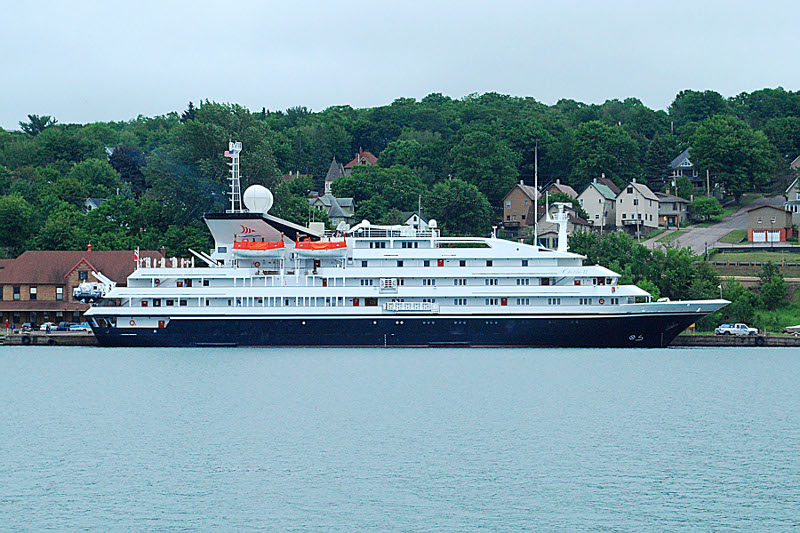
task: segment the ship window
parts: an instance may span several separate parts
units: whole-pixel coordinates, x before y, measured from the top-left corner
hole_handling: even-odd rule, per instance
[[[541,278],[541,285],[546,286],[552,285],[551,284],[551,278]]]
[[[453,280],[455,286],[463,286],[467,285],[467,279],[463,278],[458,278]]]
[[[527,260],[522,260],[521,262],[521,266],[526,267],[528,266],[529,261]]]
[[[185,279],[184,282],[184,286],[188,288],[191,288],[192,286],[192,279]]]
[[[485,305],[489,306],[490,305],[498,305],[499,303],[499,299],[497,298],[488,298],[486,299],[485,300]]]
[[[530,305],[530,299],[528,298],[517,298],[516,300],[516,304],[519,305]]]
[[[495,286],[498,285],[498,279],[494,278],[489,278],[485,279],[485,285],[491,286]]]
[[[367,267],[368,265],[368,261],[361,261],[361,267]]]
[[[435,279],[427,278],[426,278],[422,280],[422,285],[425,286],[435,286]]]
[[[466,265],[466,260],[460,260],[459,262],[459,266],[461,267],[465,267]]]
[[[560,305],[561,301],[561,298],[548,298],[548,305]]]
[[[373,284],[373,279],[361,279],[361,286],[372,286]]]
[[[404,286],[404,278],[399,278],[395,281],[397,281],[397,285],[402,286]]]
[[[423,266],[426,267],[430,267],[430,260],[424,260],[423,262]]]
[[[210,300],[206,299],[205,301],[205,305],[208,306],[210,306]]]
[[[486,266],[488,267],[492,267],[493,265],[493,260],[486,260]]]
[[[397,263],[397,267],[403,267],[404,265],[404,261],[402,260],[398,260]]]
[[[218,253],[227,253],[227,247],[221,246],[222,247],[218,247]]]
[[[377,307],[378,303],[378,299],[376,298],[365,298],[365,306]]]
[[[153,301],[153,306],[156,307],[160,307],[161,305],[161,299],[157,298],[154,298]]]
[[[165,302],[166,306],[174,306],[174,300],[170,299],[167,299]]]
[[[454,299],[454,305],[459,306],[466,306],[467,304],[467,299],[465,298],[458,298]]]
[[[232,305],[232,300],[230,299],[227,300],[227,305],[230,306]]]
[[[423,298],[422,301],[424,303],[435,303],[435,298]]]
[[[516,285],[520,286],[521,285],[529,285],[530,283],[530,279],[526,278],[519,278],[517,279],[516,280]]]
[[[188,305],[188,301],[185,299],[181,299],[180,302],[180,306],[186,306]]]

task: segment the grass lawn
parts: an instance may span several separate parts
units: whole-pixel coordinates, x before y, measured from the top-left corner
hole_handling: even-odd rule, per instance
[[[670,242],[674,240],[688,231],[684,229],[674,231],[667,234],[660,238],[659,238],[657,242]]]
[[[720,242],[731,244],[738,244],[747,239],[748,233],[748,229],[736,229],[727,234],[720,239]]]
[[[755,251],[751,252],[715,252],[708,260],[715,261],[748,262],[766,262],[771,261],[775,263],[787,262],[796,263],[800,263],[800,253],[785,252],[777,251]]]
[[[649,240],[654,238],[660,235],[666,231],[667,230],[663,228],[659,228],[650,232],[645,235],[642,235],[642,240]]]

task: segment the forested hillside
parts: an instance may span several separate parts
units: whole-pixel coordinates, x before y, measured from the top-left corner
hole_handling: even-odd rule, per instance
[[[94,249],[157,248],[164,245],[172,255],[188,247],[208,249],[208,237],[199,219],[204,212],[225,208],[227,160],[222,155],[229,139],[242,141],[243,186],[258,182],[273,189],[276,199],[274,214],[305,223],[310,213],[306,199],[309,190],[319,190],[332,157],[346,163],[361,147],[379,156],[379,167],[360,168],[335,183],[334,193],[356,198],[357,218],[395,222],[399,211],[416,209],[420,195],[425,213],[438,218],[447,232],[484,233],[496,217],[502,196],[520,179],[533,183],[534,151],[538,143],[540,184],[557,178],[579,190],[602,173],[620,184],[634,177],[657,186],[667,173],[667,164],[685,148],[692,145],[692,160],[698,168],[708,169],[729,194],[737,195],[788,176],[788,163],[800,154],[800,93],[778,88],[745,93],[728,99],[713,91],[682,91],[667,111],[651,110],[634,97],[593,106],[565,99],[550,107],[535,100],[491,93],[456,100],[434,93],[420,100],[401,98],[386,106],[361,110],[339,105],[316,113],[300,106],[283,111],[251,111],[235,104],[204,103],[160,117],[140,117],[129,121],[79,125],[58,123],[55,117],[29,115],[19,131],[0,131],[0,255],[13,257],[25,249],[84,249],[90,241]],[[107,199],[98,209],[86,214],[83,205],[88,196]],[[287,181],[279,177],[291,171],[314,176]]]

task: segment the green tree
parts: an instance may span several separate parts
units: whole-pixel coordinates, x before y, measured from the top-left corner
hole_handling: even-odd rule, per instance
[[[23,197],[17,194],[0,196],[0,247],[4,248],[7,254],[14,256],[23,251],[23,245],[32,233],[31,225],[34,219],[34,209]]]
[[[727,102],[719,93],[709,90],[704,91],[688,90],[683,90],[676,97],[670,106],[669,111],[670,118],[674,121],[677,126],[682,126],[691,122],[700,122],[719,114],[728,113],[729,109]]]
[[[690,209],[689,213],[692,220],[699,221],[717,220],[723,215],[724,211],[721,205],[717,199],[713,197],[697,196],[690,205]]]
[[[767,262],[759,276],[760,279],[759,288],[764,306],[768,309],[775,309],[785,303],[787,292],[785,281],[779,267],[771,262]]]
[[[428,212],[439,224],[443,232],[450,235],[485,235],[490,231],[492,215],[492,210],[487,198],[480,192],[476,186],[460,179],[452,179],[435,184],[427,203],[429,207]]]
[[[745,191],[752,190],[764,184],[774,168],[776,153],[763,132],[752,130],[747,124],[732,116],[715,116],[702,122],[692,137],[692,161],[696,167],[709,170],[729,193],[733,194],[738,202]]]
[[[792,161],[800,155],[800,117],[794,116],[790,117],[781,117],[768,120],[764,126],[763,130],[768,139],[775,147],[784,161],[788,163]]]
[[[474,185],[487,197],[491,205],[499,206],[502,199],[517,182],[518,172],[516,165],[518,158],[505,142],[483,131],[469,133],[452,149],[450,155],[452,160],[451,169],[453,175],[458,178]]]
[[[624,129],[618,126],[609,126],[599,121],[593,121],[581,125],[576,129],[573,150],[574,160],[571,185],[578,190],[583,190],[593,178],[599,176],[604,173],[618,185],[622,186],[634,178],[641,177],[641,169],[639,159],[639,149],[636,143]]]
[[[145,179],[142,170],[146,162],[145,157],[142,152],[137,146],[129,145],[119,145],[114,150],[108,161],[111,167],[119,174],[122,181],[130,184],[132,191],[137,198],[143,194],[146,188]]]
[[[121,186],[120,176],[109,163],[108,161],[100,159],[88,159],[74,165],[67,175],[67,178],[72,179],[84,185],[91,196],[100,197],[105,197],[114,194],[117,187]]]
[[[56,124],[58,121],[50,116],[39,116],[31,113],[28,117],[28,122],[24,122],[20,121],[19,124],[22,130],[26,133],[32,136],[36,136],[47,128]]]

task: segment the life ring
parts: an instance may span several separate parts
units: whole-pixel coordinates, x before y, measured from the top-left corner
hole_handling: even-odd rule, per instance
[[[129,322],[130,326],[135,326],[136,324],[134,320],[130,320]]]
[[[26,345],[30,345],[31,343],[31,339],[29,335],[23,335],[21,339],[21,344]]]
[[[48,345],[53,346],[57,345],[56,339],[50,338],[47,342]]]
[[[156,278],[154,280],[155,285],[159,285],[160,283],[160,279]]]
[[[763,346],[765,345],[765,341],[764,337],[760,336],[758,336],[757,338],[756,336],[755,342],[756,346]]]
[[[258,261],[256,261],[252,264],[256,267],[260,267],[261,265],[262,264]]]
[[[605,303],[605,300],[602,298],[599,299],[599,304],[601,304],[601,305]]]

